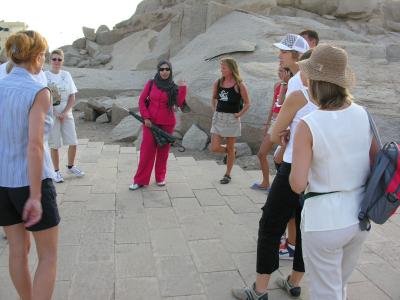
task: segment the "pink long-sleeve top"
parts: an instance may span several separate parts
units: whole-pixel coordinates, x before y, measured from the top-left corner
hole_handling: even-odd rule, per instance
[[[152,123],[160,125],[175,125],[176,121],[175,112],[168,107],[168,93],[159,89],[153,81],[153,83],[151,88],[150,95],[149,92],[151,80],[149,80],[146,84],[140,96],[139,101],[139,108],[141,116],[145,119],[149,119]],[[186,86],[179,86],[178,91],[177,104],[180,108],[184,102],[186,96],[187,88]],[[149,94],[150,98],[150,104],[146,108],[145,101]]]

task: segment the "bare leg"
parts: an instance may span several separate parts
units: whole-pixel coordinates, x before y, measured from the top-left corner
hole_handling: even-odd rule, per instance
[[[28,254],[30,246],[29,233],[25,229],[24,225],[21,223],[15,225],[7,226],[3,227],[8,239],[10,249],[9,262],[9,270],[12,281],[21,299],[22,300],[32,300],[32,283],[29,269],[28,258]]]
[[[257,272],[255,284],[255,289],[257,293],[263,293],[267,292],[267,290],[269,282],[271,275],[269,274],[258,274]]]
[[[34,232],[33,234],[36,244],[38,256],[38,266],[35,273],[33,284],[33,296],[32,300],[50,300],[52,296],[54,288],[56,277],[57,255],[58,233],[58,226],[56,226],[42,231]]]
[[[222,138],[221,136],[216,134],[212,134],[211,139],[210,147],[210,151],[217,153],[225,153],[226,151],[226,146],[222,145],[221,146]]]
[[[289,244],[294,245],[296,244],[296,225],[295,218],[291,218],[288,223],[287,226],[288,230],[288,234],[287,239]]]
[[[305,273],[292,270],[292,272],[289,279],[289,283],[296,287],[300,286],[300,282],[302,279]]]
[[[68,149],[68,166],[72,166],[74,165],[77,149],[77,145],[70,145]]]
[[[234,144],[235,146],[236,138],[234,137],[228,137],[227,139],[226,137],[227,143],[226,147],[227,159],[227,169],[225,174],[229,176],[230,176],[233,166],[235,159],[235,149]]]
[[[53,149],[52,147],[51,152],[51,156],[53,164],[55,170],[59,170],[59,153],[58,149]]]
[[[266,188],[270,186],[269,179],[269,167],[267,157],[268,154],[272,148],[273,144],[270,139],[270,135],[267,133],[265,136],[263,141],[257,154],[257,155],[259,159],[263,177],[263,179],[260,185],[261,187]]]

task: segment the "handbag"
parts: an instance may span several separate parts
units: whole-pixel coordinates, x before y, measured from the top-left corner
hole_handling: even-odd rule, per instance
[[[150,104],[150,95],[153,83],[153,80],[151,80],[148,94],[145,100],[145,107],[148,108]]]

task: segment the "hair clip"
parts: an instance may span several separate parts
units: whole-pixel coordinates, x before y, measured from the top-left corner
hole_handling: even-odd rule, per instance
[[[16,45],[13,45],[11,49],[13,54],[15,54],[19,52],[19,50]]]

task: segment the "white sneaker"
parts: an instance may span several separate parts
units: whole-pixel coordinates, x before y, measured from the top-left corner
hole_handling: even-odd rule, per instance
[[[73,167],[71,169],[67,168],[67,172],[70,174],[72,174],[76,176],[77,177],[81,177],[85,175],[85,173],[75,166],[71,166]]]
[[[156,185],[161,187],[166,185],[166,181],[163,181],[155,183],[158,184]]]
[[[56,183],[60,183],[64,182],[64,180],[62,176],[60,171],[58,171],[54,173],[54,177],[53,179]]]

